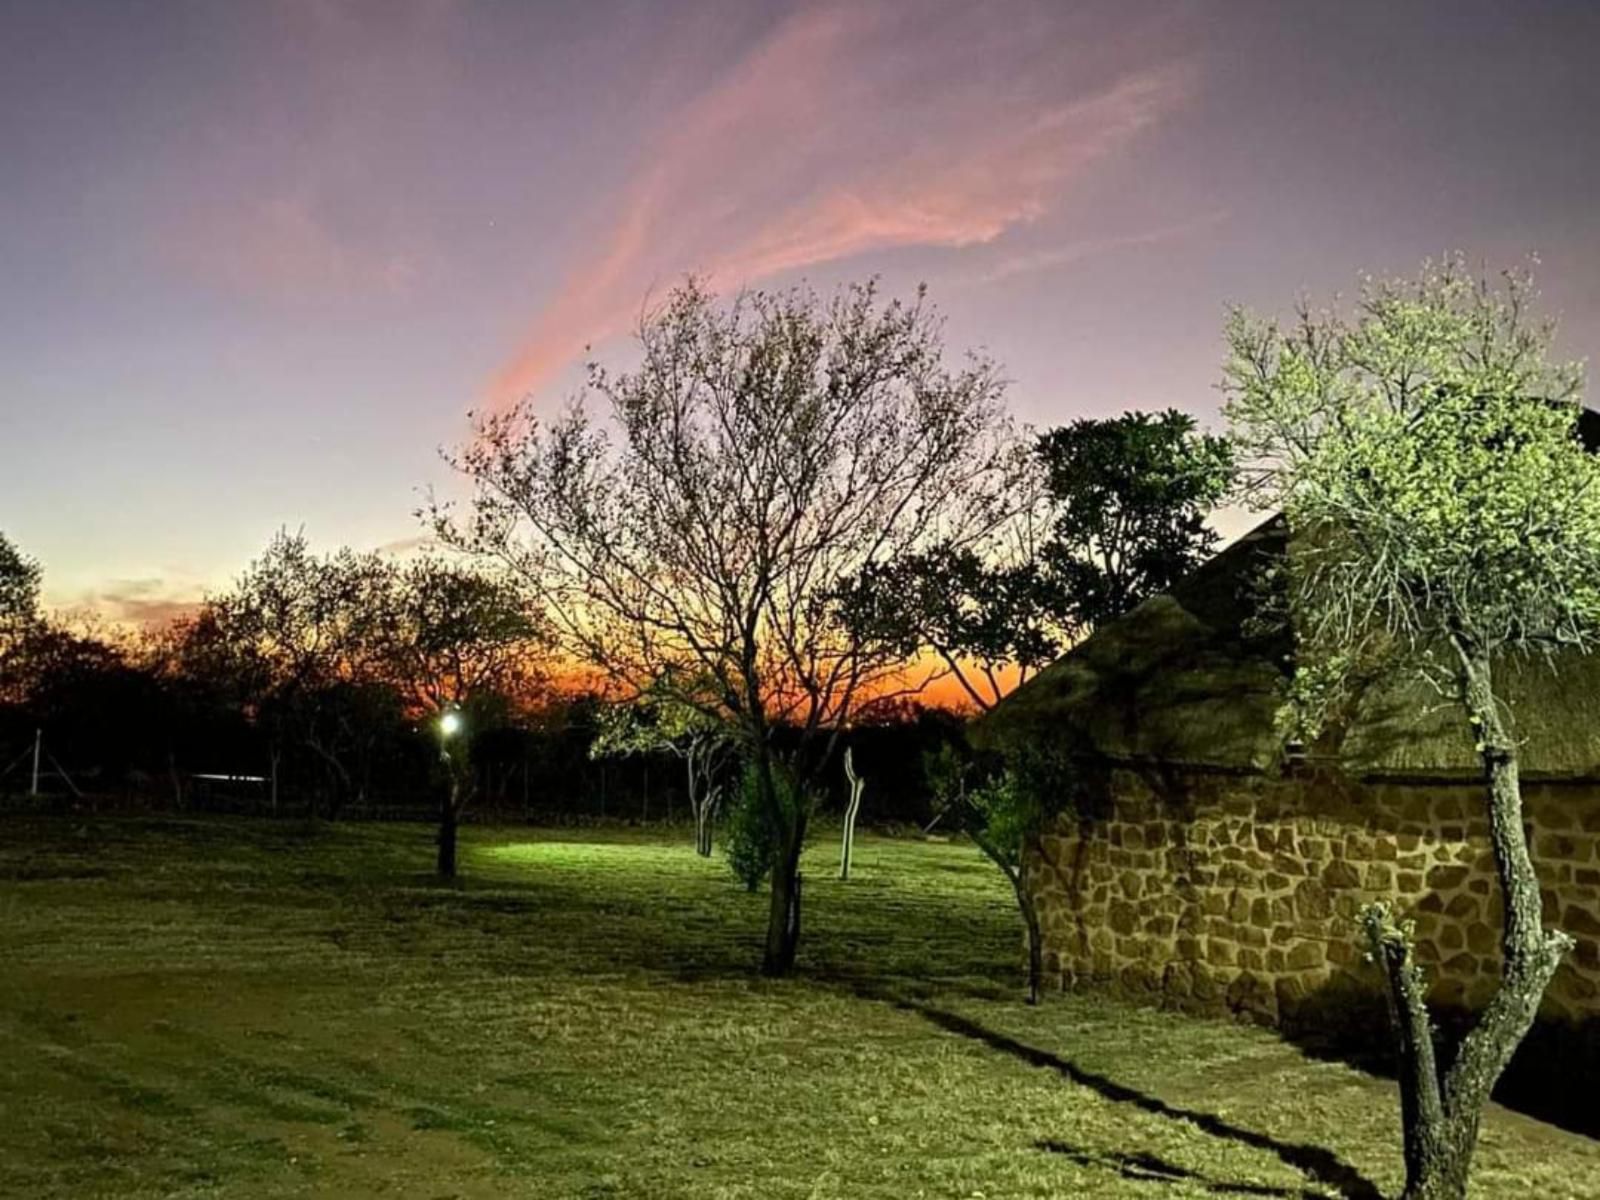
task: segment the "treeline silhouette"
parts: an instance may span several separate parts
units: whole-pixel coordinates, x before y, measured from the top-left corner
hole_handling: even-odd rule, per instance
[[[346,550],[315,556],[301,535],[279,535],[231,588],[162,627],[131,632],[86,615],[44,615],[37,605],[41,568],[0,538],[0,799],[14,807],[112,806],[336,819],[431,819],[447,786],[436,719],[444,709],[461,706],[468,723],[469,819],[676,821],[690,819],[683,759],[667,751],[603,757],[591,753],[607,700],[563,683],[549,668],[546,644],[502,583],[454,562],[426,559],[406,564]],[[847,738],[868,784],[866,820],[926,823],[933,817],[916,764],[961,718],[903,701],[877,707]],[[842,801],[843,777],[825,787],[825,803]]]

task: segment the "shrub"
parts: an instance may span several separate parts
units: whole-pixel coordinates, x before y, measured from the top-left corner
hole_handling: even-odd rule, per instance
[[[774,865],[780,849],[779,828],[761,804],[757,771],[754,763],[745,763],[734,802],[726,817],[724,851],[731,869],[750,892],[757,890]],[[779,807],[786,813],[793,813],[797,805],[808,804],[810,799],[803,791],[793,772],[782,764],[774,762],[772,768]]]

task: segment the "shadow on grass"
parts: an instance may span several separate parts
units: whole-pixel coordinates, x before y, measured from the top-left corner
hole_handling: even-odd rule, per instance
[[[1595,1106],[1593,1081],[1600,1075],[1600,1016],[1580,1020],[1540,1017],[1525,1037],[1493,1091],[1493,1101],[1531,1117],[1592,1138],[1600,1137],[1600,1106]],[[1344,980],[1335,980],[1308,994],[1280,1024],[1278,1033],[1312,1058],[1343,1063],[1389,1081],[1397,1078],[1396,1042],[1387,1007],[1375,976],[1366,988]],[[1478,1016],[1457,1004],[1433,1003],[1429,1006],[1441,1072],[1447,1070]]]
[[[942,1029],[983,1043],[1032,1065],[1052,1069],[1072,1082],[1091,1089],[1110,1101],[1129,1104],[1153,1115],[1189,1122],[1209,1135],[1266,1151],[1318,1182],[1336,1188],[1348,1200],[1382,1200],[1382,1194],[1374,1184],[1328,1149],[1304,1143],[1287,1143],[1231,1123],[1214,1114],[1179,1108],[1138,1090],[1082,1068],[1068,1060],[985,1027],[962,1015],[904,1000],[890,1000],[896,1007],[915,1013]],[[1241,1189],[1234,1185],[1210,1184],[1212,1190],[1222,1192],[1232,1189],[1238,1194],[1291,1195],[1295,1193]],[[1173,1182],[1192,1177],[1175,1167],[1158,1171],[1146,1164],[1147,1178],[1164,1174]],[[1040,1148],[1069,1153],[1072,1149],[1059,1143],[1042,1143]],[[1129,1156],[1126,1165],[1137,1166],[1143,1156]]]
[[[1198,1173],[1148,1154],[1095,1153],[1052,1139],[1045,1139],[1034,1143],[1037,1149],[1062,1156],[1083,1167],[1115,1170],[1125,1178],[1143,1182],[1186,1183],[1199,1185],[1209,1192],[1222,1195],[1299,1198],[1315,1197],[1316,1193],[1303,1189],[1290,1189],[1271,1186],[1213,1181]]]

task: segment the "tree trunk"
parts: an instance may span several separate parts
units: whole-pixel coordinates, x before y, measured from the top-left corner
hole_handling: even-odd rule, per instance
[[[1459,681],[1484,771],[1491,843],[1505,907],[1501,985],[1464,1038],[1451,1068],[1440,1078],[1435,1061],[1422,984],[1406,934],[1381,907],[1369,910],[1366,921],[1375,956],[1384,970],[1400,1045],[1402,1105],[1407,1182],[1403,1200],[1464,1200],[1483,1110],[1497,1081],[1535,1019],[1544,991],[1573,942],[1565,933],[1543,929],[1541,895],[1524,828],[1516,742],[1504,726],[1494,694],[1490,657],[1459,633],[1451,641],[1460,661]]]
[[[712,789],[707,771],[697,771],[695,750],[692,744],[685,757],[687,776],[687,798],[695,824],[695,842],[697,854],[703,857],[711,856]]]
[[[270,808],[272,816],[277,817],[279,810],[279,769],[280,753],[277,744],[273,741],[270,753]]]
[[[184,797],[181,776],[176,764],[175,754],[169,749],[167,756],[168,760],[169,774],[173,789],[175,809],[181,811],[184,806]]]
[[[781,977],[790,971],[796,958],[801,918],[801,880],[799,866],[806,830],[806,816],[798,785],[792,798],[794,809],[786,809],[779,801],[769,750],[763,745],[757,751],[757,778],[765,811],[777,827],[779,851],[772,869],[769,917],[762,971],[766,976]]]
[[[437,849],[436,872],[441,879],[454,880],[457,872],[457,838],[459,811],[459,784],[452,778],[448,794],[441,802],[440,820],[437,838]]]
[[[1449,1124],[1437,1131],[1438,1136],[1418,1140],[1418,1157],[1412,1157],[1412,1147],[1408,1138],[1407,1157],[1407,1183],[1402,1200],[1466,1200],[1471,1160],[1477,1136],[1477,1120],[1473,1119],[1470,1132],[1456,1129]]]
[[[324,775],[329,783],[330,798],[327,808],[328,819],[337,820],[342,810],[345,793],[349,790],[351,783],[350,774],[336,754],[324,747],[319,737],[311,736],[306,739],[306,744],[324,761]]]
[[[859,813],[864,789],[864,781],[856,774],[853,763],[853,748],[847,748],[844,757],[844,766],[849,786],[849,799],[843,822],[841,850],[840,880],[848,881],[852,860],[855,825]]]
[[[768,977],[781,977],[787,975],[795,963],[800,932],[802,877],[798,869],[799,840],[795,838],[792,851],[786,847],[773,867],[767,936],[762,971]]]
[[[969,827],[968,834],[982,851],[1001,871],[1011,885],[1026,928],[1028,941],[1028,1004],[1037,1005],[1040,999],[1043,967],[1042,932],[1035,903],[1027,885],[1027,879],[1021,865],[1013,866],[999,848],[981,832]]]
[[[1028,964],[1028,1004],[1037,1005],[1040,1001],[1042,974],[1042,934],[1036,908],[1020,873],[1013,882],[1027,930],[1029,959]]]
[[[713,849],[713,834],[717,795],[716,788],[707,787],[694,808],[696,827],[696,850],[701,857],[710,857]]]
[[[1425,984],[1415,961],[1407,935],[1383,906],[1373,905],[1362,914],[1375,961],[1383,969],[1388,986],[1387,998],[1400,1049],[1399,1075],[1405,1160],[1408,1180],[1415,1184],[1442,1177],[1440,1168],[1459,1159],[1449,1154],[1445,1142],[1446,1123],[1430,1022],[1425,1003]]]

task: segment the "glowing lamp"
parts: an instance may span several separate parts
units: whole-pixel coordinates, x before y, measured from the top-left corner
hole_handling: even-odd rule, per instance
[[[439,727],[441,735],[445,738],[452,737],[462,729],[464,722],[462,715],[458,711],[453,710],[443,713],[439,720]]]

